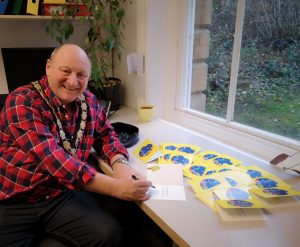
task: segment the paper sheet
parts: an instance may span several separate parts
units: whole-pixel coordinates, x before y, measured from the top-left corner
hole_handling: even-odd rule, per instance
[[[150,192],[151,194],[151,199],[164,200],[186,200],[185,194],[184,187],[180,185],[176,186],[177,185],[155,185],[156,188],[150,188],[149,194]]]
[[[186,200],[185,191],[183,183],[182,165],[176,165],[172,164],[168,165],[164,164],[165,165],[152,165],[148,166],[147,173],[147,179],[150,180],[155,187],[150,189],[149,192],[151,195],[151,199],[164,200]],[[150,169],[155,166],[156,169]]]
[[[144,58],[143,54],[139,53],[130,53],[129,55],[128,53],[127,60],[128,74],[130,74],[134,72],[141,73],[145,72],[144,71]]]

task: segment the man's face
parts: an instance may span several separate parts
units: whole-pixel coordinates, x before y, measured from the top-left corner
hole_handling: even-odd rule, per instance
[[[46,69],[46,73],[48,77],[49,86],[56,96],[61,100],[63,104],[67,104],[73,101],[82,94],[82,92],[86,89],[90,73],[91,66],[89,61],[86,55],[80,48],[75,46],[68,45],[60,48],[55,54],[52,58],[47,61]]]

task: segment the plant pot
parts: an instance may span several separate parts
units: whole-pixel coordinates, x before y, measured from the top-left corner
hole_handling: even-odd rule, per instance
[[[103,91],[104,97],[106,101],[111,101],[111,111],[114,111],[119,109],[120,107],[120,90],[121,80],[118,78],[111,77],[107,79],[107,83],[103,86]]]
[[[111,103],[110,110],[113,111],[115,111],[119,109],[120,107],[120,89],[121,81],[119,78],[109,77],[106,83],[102,85],[102,89],[99,89],[97,90],[91,87],[90,86],[90,91],[96,96],[98,100],[103,100],[112,102]]]

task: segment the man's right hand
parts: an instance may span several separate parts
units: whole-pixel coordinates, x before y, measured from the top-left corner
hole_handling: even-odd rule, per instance
[[[112,196],[123,200],[134,201],[144,201],[150,198],[150,195],[146,193],[151,185],[151,182],[147,180],[143,179],[135,180],[130,176],[127,178],[113,178],[101,173],[97,173],[89,182],[84,185],[84,189],[89,191]]]

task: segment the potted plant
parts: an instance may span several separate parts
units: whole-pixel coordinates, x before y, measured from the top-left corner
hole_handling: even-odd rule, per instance
[[[73,0],[64,5],[63,4],[61,9],[51,13],[53,18],[46,24],[46,32],[57,41],[61,44],[66,43],[74,32],[73,18],[80,18],[83,24],[88,25],[88,30],[84,38],[84,48],[89,56],[92,64],[91,79],[89,83],[89,89],[100,99],[111,101],[111,110],[115,110],[119,109],[120,101],[119,91],[121,80],[114,77],[114,59],[121,57],[123,47],[121,46],[122,30],[125,26],[125,6],[131,0]],[[78,16],[83,7],[90,13],[83,16]]]

